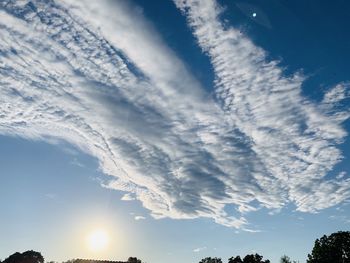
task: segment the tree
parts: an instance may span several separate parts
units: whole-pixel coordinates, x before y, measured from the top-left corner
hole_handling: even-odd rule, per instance
[[[262,256],[258,254],[249,254],[251,255],[246,255],[242,260],[240,256],[232,257],[228,259],[228,263],[270,263],[270,261],[268,260],[264,260],[263,262],[263,256]]]
[[[221,258],[216,258],[216,257],[214,258],[208,257],[203,259],[198,263],[222,263],[222,262]]]
[[[262,256],[258,254],[249,254],[251,255],[246,255],[243,260],[243,263],[270,263],[270,261],[268,260],[264,260],[263,262],[263,256]]]
[[[44,259],[40,252],[36,252],[36,251],[35,251],[32,250],[21,253],[17,252],[13,254],[4,260],[3,263],[44,263]]]
[[[292,262],[291,259],[287,256],[285,255],[281,257],[280,262],[281,263],[298,263],[298,262],[293,260]]]
[[[18,252],[15,253],[11,255],[2,262],[6,263],[11,263],[20,262],[21,260],[22,254]]]
[[[41,254],[40,252],[36,252],[36,251],[31,250],[29,251],[23,252],[22,254],[24,258],[26,263],[44,263],[44,258]]]
[[[288,256],[285,255],[281,257],[280,262],[281,263],[292,263],[292,262]]]
[[[243,263],[243,262],[240,256],[236,256],[235,258],[232,257],[228,259],[228,263]]]
[[[142,263],[140,259],[137,259],[137,257],[129,257],[127,262],[130,263]]]
[[[319,239],[316,239],[312,252],[308,256],[307,263],[330,263],[328,262],[337,263],[350,263],[350,231],[340,231],[327,236],[325,235]]]

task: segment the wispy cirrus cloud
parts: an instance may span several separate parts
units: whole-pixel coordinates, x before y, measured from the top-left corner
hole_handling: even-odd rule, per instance
[[[310,102],[301,96],[301,85],[304,79],[298,74],[288,77],[284,76],[283,72],[276,61],[267,61],[265,51],[256,46],[236,29],[224,27],[219,18],[222,9],[215,1],[175,0],[176,6],[184,12],[203,51],[207,53],[211,59],[216,76],[217,97],[222,101],[223,108],[242,133],[248,137],[251,143],[251,148],[261,165],[260,169],[252,173],[256,183],[263,189],[271,191],[271,196],[279,198],[272,200],[268,200],[256,195],[257,200],[265,207],[282,207],[284,203],[293,202],[299,211],[313,212],[336,204],[350,197],[350,179],[341,180],[335,179],[326,180],[325,176],[343,157],[336,145],[342,142],[347,134],[345,130],[341,127],[341,123],[349,117],[349,112],[332,112],[331,108],[338,102],[348,96],[344,85],[339,85],[325,94],[323,104],[317,105]],[[331,104],[327,110],[326,104]]]
[[[218,18],[219,8],[214,1],[177,1],[177,6],[185,12],[202,48],[210,55],[217,79],[216,92],[223,105],[218,105],[201,87],[174,52],[167,47],[155,30],[138,9],[122,1],[37,1],[4,1],[0,3],[0,53],[0,133],[44,140],[60,137],[98,158],[102,171],[112,177],[103,186],[128,192],[122,200],[140,200],[153,217],[188,218],[207,217],[222,225],[253,231],[243,214],[262,208],[279,209],[290,202],[295,203],[298,210],[312,212],[341,202],[349,197],[350,181],[345,178],[325,180],[325,176],[342,157],[336,146],[344,140],[346,133],[340,125],[347,115],[334,110],[333,106],[338,95],[325,95],[325,102],[319,108],[300,95],[301,76],[286,78],[276,62],[266,62],[265,53],[233,29],[224,29]],[[238,213],[232,215],[226,211],[226,205],[234,205]]]
[[[136,198],[158,218],[165,217],[182,218],[210,217],[225,224],[238,227],[246,223],[245,219],[226,216],[223,200],[225,184],[210,173],[225,174],[216,167],[214,154],[223,155],[220,145],[233,136],[232,129],[225,120],[222,110],[202,91],[198,83],[187,71],[182,63],[161,41],[153,31],[147,39],[143,35],[129,40],[145,44],[144,53],[151,54],[139,61],[135,55],[136,65],[128,56],[133,57],[128,45],[118,46],[118,39],[107,41],[89,19],[89,10],[79,7],[80,16],[70,14],[64,5],[55,2],[37,1],[25,2],[9,1],[2,4],[1,23],[1,64],[1,133],[47,140],[53,137],[62,138],[98,158],[103,172],[116,178],[104,186],[130,192],[129,198]],[[118,31],[132,34],[147,29],[142,21],[137,21],[131,16],[120,15],[121,21],[113,21]],[[203,147],[208,139],[215,147],[212,154]],[[121,5],[113,7],[123,13],[127,7]],[[235,142],[225,148],[234,151]],[[86,20],[92,24],[81,22],[86,11]],[[168,66],[176,71],[164,71]],[[164,60],[162,68],[157,65]]]
[[[344,100],[350,98],[350,88],[349,90],[350,84],[348,83],[342,83],[335,86],[335,87],[325,94],[323,101],[323,103],[332,105],[339,102]]]

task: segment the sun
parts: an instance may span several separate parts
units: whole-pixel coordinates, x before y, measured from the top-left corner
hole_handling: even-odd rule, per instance
[[[108,246],[109,241],[109,237],[106,231],[102,229],[97,229],[90,232],[90,233],[87,238],[87,243],[90,250],[94,252],[99,252],[105,250]]]

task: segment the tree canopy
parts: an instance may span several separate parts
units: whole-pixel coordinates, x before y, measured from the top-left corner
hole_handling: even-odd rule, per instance
[[[263,256],[262,256],[258,254],[249,254],[251,255],[246,255],[243,259],[243,263],[270,263],[270,261],[268,260],[263,260]]]
[[[4,260],[2,263],[44,263],[44,258],[41,254],[40,252],[32,251],[34,250],[30,250],[22,253],[17,252],[13,254]]]
[[[328,262],[337,263],[350,263],[350,231],[340,231],[327,236],[325,235],[319,239],[316,239],[312,252],[308,256],[307,263],[330,263]]]
[[[281,263],[298,263],[298,262],[294,260],[293,261],[287,256],[285,255],[281,257],[280,262]]]
[[[129,257],[127,262],[130,263],[142,263],[142,261],[136,257]]]
[[[250,254],[248,255],[244,256],[243,261],[240,256],[232,257],[228,259],[228,263],[270,263],[270,261],[268,260],[263,260],[263,256],[262,256],[258,254]],[[202,262],[202,261],[199,263],[207,263],[207,261],[206,261]],[[209,262],[216,262],[214,261],[208,261]],[[220,260],[219,262],[221,262]]]
[[[228,259],[228,263],[242,263],[243,262],[240,256],[236,256],[235,258],[232,257]]]
[[[215,258],[207,257],[203,259],[198,263],[222,263],[222,262],[221,258],[213,257]]]

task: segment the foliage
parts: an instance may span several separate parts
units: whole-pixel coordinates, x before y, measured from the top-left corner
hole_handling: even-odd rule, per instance
[[[222,263],[222,262],[221,258],[213,257],[215,258],[208,257],[203,259],[198,263]]]
[[[298,262],[293,260],[293,262],[289,257],[285,255],[281,257],[280,262],[281,263],[298,263]]]
[[[228,263],[242,263],[243,262],[241,258],[239,257],[241,256],[237,256],[234,258],[232,257],[228,259]]]
[[[256,255],[250,254],[252,255],[246,255],[243,260],[243,263],[270,263],[270,261],[268,260],[264,260],[263,262],[263,256],[262,256],[258,254],[254,254]]]
[[[137,259],[137,257],[129,257],[127,262],[130,263],[142,263],[140,259]]]
[[[4,260],[2,263],[44,263],[44,259],[40,252],[36,252],[36,251],[35,251],[32,250],[21,253],[17,252],[13,254]]]
[[[281,257],[280,262],[281,263],[292,263],[292,262],[288,256],[285,255]]]
[[[236,256],[234,259],[233,257],[229,258],[228,263],[270,263],[270,261],[268,260],[262,260],[263,258],[264,257],[258,254],[249,254],[251,255],[246,255],[243,259],[243,260],[239,257],[241,256]]]
[[[312,252],[308,256],[307,263],[330,263],[328,262],[337,263],[350,263],[350,231],[340,231],[329,236],[325,235],[319,239],[316,239]]]

